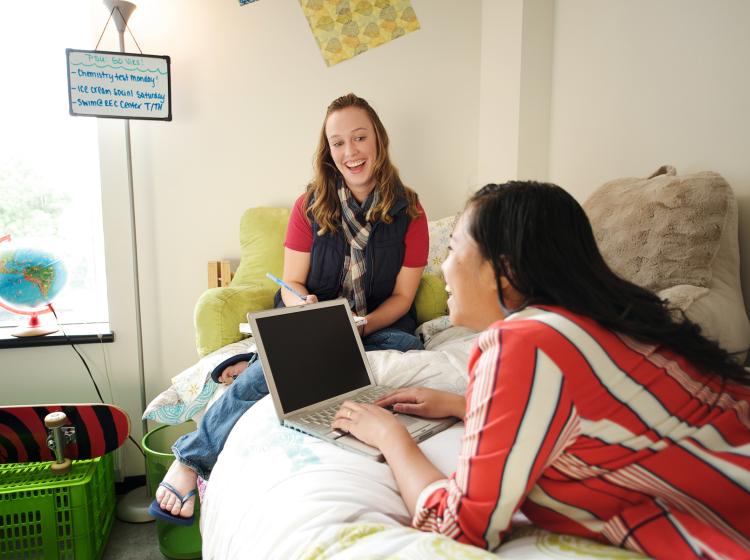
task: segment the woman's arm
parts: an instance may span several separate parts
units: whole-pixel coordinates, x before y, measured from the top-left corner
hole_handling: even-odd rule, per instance
[[[400,433],[396,433],[382,444],[381,451],[392,471],[403,499],[411,516],[414,516],[417,502],[420,495],[424,489],[434,482],[445,479],[446,475],[438,470],[422,452],[405,429]]]
[[[310,253],[297,251],[285,247],[284,252],[284,257],[283,280],[302,295],[307,295],[307,300],[303,302],[294,294],[285,289],[281,289],[281,296],[283,301],[286,306],[295,306],[304,303],[313,303],[317,302],[317,296],[309,294],[305,284],[310,267]]]
[[[397,390],[377,400],[374,404],[385,408],[391,406],[395,412],[430,418],[439,418],[453,416],[463,420],[466,412],[466,401],[464,395],[433,389],[421,387],[405,387]]]
[[[318,301],[316,295],[310,295],[305,284],[310,267],[311,259],[311,253],[313,241],[311,225],[306,217],[304,206],[305,194],[297,198],[290,215],[284,242],[284,264],[282,276],[284,281],[301,294],[308,296],[303,303],[298,297],[283,288],[280,293],[285,306],[293,306],[305,303],[313,303]]]
[[[409,512],[413,515],[418,498],[423,489],[432,483],[445,478],[445,474],[441,473],[425,456],[400,422],[388,411],[374,404],[365,404],[346,401],[338,412],[332,424],[333,428],[350,432],[362,441],[379,448],[392,471]]]
[[[392,295],[372,312],[367,314],[367,323],[364,328],[364,335],[368,334],[389,326],[408,312],[414,300],[421,278],[424,267],[413,268],[402,266],[398,274]]]

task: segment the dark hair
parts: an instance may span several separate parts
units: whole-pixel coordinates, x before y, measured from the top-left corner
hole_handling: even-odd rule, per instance
[[[467,206],[469,217],[468,232],[478,245],[483,257],[491,263],[497,278],[501,304],[505,304],[499,282],[500,276],[505,276],[513,287],[526,299],[522,307],[537,304],[559,306],[592,319],[607,328],[646,343],[662,345],[681,355],[703,373],[713,373],[749,386],[750,380],[744,368],[716,343],[702,336],[700,327],[681,315],[676,317],[673,310],[653,293],[619,277],[607,265],[598,249],[589,220],[578,202],[559,186],[547,183],[512,181],[504,184],[488,184],[473,195]]]
[[[318,145],[314,158],[314,177],[307,187],[305,202],[305,207],[309,206],[315,220],[320,226],[319,235],[339,229],[341,221],[341,205],[337,193],[337,185],[340,175],[332,158],[329,143],[325,129],[328,118],[331,114],[349,107],[355,107],[365,111],[372,125],[377,148],[372,174],[379,192],[379,202],[369,210],[367,220],[373,223],[380,220],[390,224],[393,218],[388,214],[400,196],[407,200],[407,213],[412,218],[418,217],[420,213],[417,207],[418,197],[414,191],[403,185],[396,167],[391,161],[388,149],[389,139],[385,128],[376,112],[365,99],[350,93],[336,99],[328,106],[319,137]]]

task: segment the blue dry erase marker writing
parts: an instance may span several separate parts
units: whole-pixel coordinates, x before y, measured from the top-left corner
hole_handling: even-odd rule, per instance
[[[269,272],[265,274],[271,280],[280,286],[286,289],[299,298],[305,302],[307,298],[294,289],[285,282],[279,278],[275,276]]]

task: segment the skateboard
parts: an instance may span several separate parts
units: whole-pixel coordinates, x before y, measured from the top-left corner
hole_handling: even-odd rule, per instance
[[[53,461],[51,467],[53,471],[63,473],[68,471],[73,459],[91,459],[102,456],[120,447],[129,436],[130,422],[127,413],[118,407],[107,404],[65,404],[67,405],[0,406],[0,463],[19,463],[45,461]]]

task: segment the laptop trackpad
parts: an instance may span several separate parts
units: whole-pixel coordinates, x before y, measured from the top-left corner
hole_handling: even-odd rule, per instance
[[[413,433],[419,430],[430,422],[422,418],[403,414],[395,414],[396,419],[406,427],[409,433]]]

